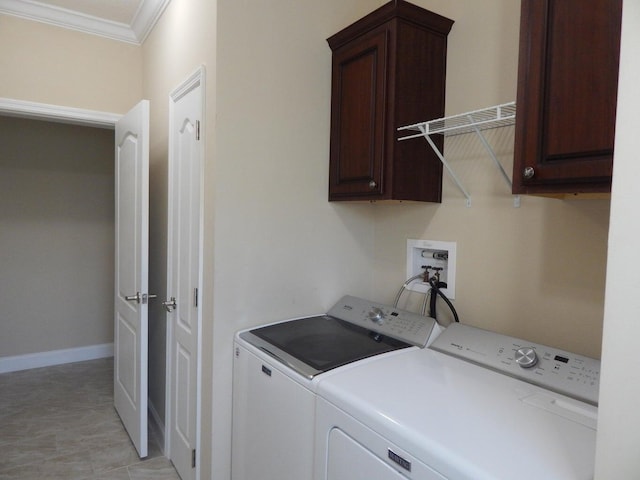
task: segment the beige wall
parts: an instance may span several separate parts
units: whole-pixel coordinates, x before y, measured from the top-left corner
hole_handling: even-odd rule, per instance
[[[113,322],[114,202],[113,131],[14,118],[0,117],[0,303],[2,307],[0,345],[0,357],[111,343],[113,339]]]
[[[48,317],[46,328],[36,329],[34,324],[13,322],[14,337],[3,336],[3,341],[13,341],[9,350],[3,349],[0,354],[34,352],[113,341],[112,296],[113,280],[112,260],[108,265],[110,270],[105,271],[106,253],[95,254],[79,240],[86,230],[89,239],[96,236],[96,229],[104,229],[94,243],[98,250],[105,247],[113,259],[113,225],[109,231],[102,225],[105,206],[100,204],[94,220],[86,209],[98,196],[87,201],[80,200],[91,193],[90,186],[105,179],[97,176],[99,168],[106,167],[61,155],[48,163],[45,158],[31,158],[29,168],[19,166],[16,159],[12,168],[13,175],[33,174],[31,181],[21,178],[30,203],[22,218],[22,208],[8,209],[9,204],[21,198],[9,196],[2,204],[5,219],[10,212],[14,228],[37,225],[36,236],[25,230],[20,234],[29,240],[27,244],[48,262],[49,277],[41,276],[36,285],[50,301],[56,291],[58,300],[73,298],[66,307],[57,301],[46,309],[44,303],[38,305],[40,318]],[[124,113],[141,99],[142,68],[140,47],[0,14],[0,62],[2,69],[0,80],[0,97],[105,112]],[[47,148],[44,139],[50,136],[53,143],[68,140],[74,127],[59,125],[47,127],[47,135],[37,135],[38,142],[30,141],[30,146]],[[35,186],[39,182],[54,202],[57,194],[70,210],[43,209],[35,211],[36,201]],[[30,257],[22,274],[25,290],[20,292],[21,302],[28,304],[25,294],[40,295],[27,289],[28,281],[35,279],[39,266],[34,263],[34,257]],[[96,333],[77,320],[95,310],[97,306],[101,306],[99,316],[109,318],[109,326],[102,324]],[[103,147],[101,161],[108,158],[108,167],[113,171],[113,131],[103,131],[100,136]],[[51,223],[56,230],[55,242],[48,246],[45,238],[41,237],[45,223]],[[56,185],[70,187],[78,186],[78,202],[64,196],[73,193],[73,189],[56,189]],[[108,208],[113,209],[113,172],[107,181],[110,190]],[[100,281],[86,271],[91,265],[103,274]],[[75,300],[79,292],[86,292],[90,284],[92,295]],[[98,134],[96,129],[87,129],[87,139]],[[80,147],[86,139],[81,136],[73,141]],[[73,263],[80,272],[73,273],[67,266]],[[84,253],[89,256],[80,263],[77,256]],[[59,139],[53,138],[52,132],[62,132]],[[99,196],[108,195],[100,185]],[[3,151],[2,162],[10,161]],[[77,289],[79,278],[86,282]],[[45,287],[55,281],[55,289]],[[65,268],[67,277],[58,275]],[[50,179],[59,179],[61,183],[57,184]],[[14,317],[18,308],[11,310]],[[104,138],[110,139],[105,146]]]
[[[151,286],[162,298],[165,288],[168,92],[203,63],[207,69],[205,197],[205,259],[202,478],[229,478],[230,464],[232,336],[235,330],[277,319],[326,310],[344,292],[389,301],[404,278],[406,238],[423,238],[458,241],[458,282],[456,304],[465,322],[598,356],[602,321],[608,201],[561,201],[524,197],[520,209],[513,208],[508,190],[476,144],[467,138],[447,142],[446,148],[474,199],[470,209],[446,177],[443,205],[359,205],[327,202],[330,81],[330,51],[324,39],[382,4],[384,0],[277,1],[227,0],[172,1],[142,49],[86,36],[86,49],[66,37],[79,34],[0,16],[0,60],[17,73],[0,79],[0,96],[122,112],[143,97],[151,99]],[[519,3],[512,0],[415,0],[420,5],[456,20],[450,35],[446,109],[451,114],[515,99]],[[164,316],[155,305],[150,313],[152,402],[162,414],[164,402]],[[508,169],[511,162],[512,132],[507,128],[490,135]],[[131,81],[111,87],[103,76],[91,72],[104,72],[103,61],[122,73],[131,68]],[[38,43],[29,38],[20,56],[8,46],[35,30]],[[30,61],[22,56],[43,50],[60,61]],[[77,54],[74,62],[45,46],[59,44]],[[95,68],[83,67],[79,81],[74,77],[82,61]],[[27,78],[23,87],[18,79],[20,70]]]
[[[89,201],[78,200],[77,205],[68,197],[74,190],[56,189],[56,183],[50,179],[58,179],[67,187],[78,186],[78,199],[88,195],[96,182],[99,167],[89,162],[84,164],[68,152],[68,157],[52,152],[54,162],[47,163],[46,158],[32,158],[30,166],[24,168],[5,155],[4,144],[1,161],[13,161],[12,175],[25,175],[25,193],[29,192],[29,207],[21,218],[22,204],[13,209],[8,207],[20,197],[9,197],[2,204],[3,216],[11,218],[13,233],[20,226],[27,245],[47,262],[48,275],[37,276],[39,266],[34,263],[35,256],[31,256],[20,276],[23,283],[19,297],[21,303],[29,304],[26,295],[42,296],[53,302],[47,309],[42,302],[31,313],[47,319],[46,328],[37,329],[35,323],[10,321],[14,336],[2,336],[3,348],[0,354],[34,352],[112,342],[112,313],[113,265],[105,272],[106,253],[99,249],[105,247],[113,259],[113,226],[110,231],[102,226],[105,205],[99,204],[94,221],[86,208],[100,196],[107,195],[100,185],[99,195]],[[114,113],[124,113],[141,99],[142,76],[141,47],[0,14],[0,98],[4,98]],[[56,195],[70,207],[67,213],[63,208],[34,210],[37,204],[34,189],[37,184],[54,200]],[[68,126],[58,125],[45,128],[47,135],[36,135],[38,142],[30,141],[29,147],[47,146],[45,138],[51,137],[51,142],[57,143],[70,139],[71,133],[62,133],[59,139],[54,139],[53,132],[79,132]],[[108,158],[108,166],[113,171],[113,131],[103,131],[100,135],[102,144],[101,159]],[[78,318],[92,314],[100,306],[98,315],[109,319],[109,325],[80,324]],[[90,239],[100,227],[104,229],[94,243],[100,254],[95,254],[79,241],[85,231]],[[55,239],[50,246],[42,236],[45,223],[50,223],[56,231]],[[108,208],[113,210],[113,172],[107,182],[110,189]],[[86,271],[90,266],[103,273],[99,281]],[[34,286],[43,291],[35,293],[27,288],[29,281],[35,281]],[[15,317],[18,307],[12,303],[12,312],[2,318]],[[95,129],[86,129],[87,138],[98,136]],[[85,138],[74,139],[79,148],[84,148]],[[77,299],[78,292],[93,292],[90,296]],[[79,263],[78,254],[87,253],[88,258]],[[35,228],[34,236],[25,228]],[[80,278],[85,279],[76,290]],[[34,175],[31,181],[26,180],[30,174]],[[67,306],[59,303],[65,298]],[[111,138],[105,146],[104,138]],[[83,184],[83,176],[90,180]],[[4,345],[11,341],[10,348]],[[59,274],[64,270],[66,277]]]
[[[2,70],[0,77],[0,97],[123,114],[141,99],[141,74],[142,70],[140,48],[132,45],[5,15],[0,15],[0,63]]]
[[[396,289],[406,278],[406,240],[410,238],[451,241],[457,242],[457,280],[455,305],[463,322],[595,357],[600,357],[602,328],[609,207],[608,200],[568,201],[522,196],[521,208],[514,208],[509,189],[478,139],[471,135],[446,138],[445,147],[446,156],[472,198],[472,206],[467,208],[462,195],[445,172],[443,182],[443,203],[439,205],[412,205],[376,206],[375,298],[391,302]],[[481,2],[420,0],[416,3],[455,20],[449,39],[447,78],[446,114],[451,115],[515,100],[516,91],[520,2],[496,0],[485,0]],[[507,171],[511,172],[513,161],[513,126],[485,133]],[[439,310],[446,315],[447,310],[444,304]]]
[[[214,274],[213,397],[213,478],[229,478],[230,464],[232,335],[238,329],[282,318],[325,311],[344,293],[368,296],[372,293],[373,238],[373,210],[367,205],[347,205],[327,202],[329,141],[330,52],[325,39],[353,18],[367,12],[372,6],[368,1],[281,1],[271,2],[223,0],[218,2],[218,37],[215,164],[213,180],[215,228],[213,246],[215,254]]]
[[[370,266],[373,249],[373,212],[366,206],[347,206],[327,203],[328,112],[330,54],[324,39],[333,32],[341,7],[295,3],[219,2],[217,12],[208,1],[196,2],[172,2],[143,48],[144,96],[152,101],[151,190],[152,244],[151,279],[160,293],[165,289],[164,260],[166,220],[167,106],[169,91],[203,63],[207,69],[206,152],[205,179],[205,257],[203,416],[202,478],[228,478],[230,466],[232,336],[237,329],[281,318],[326,310],[343,292],[365,295],[371,292]],[[159,348],[150,364],[162,365],[164,351]],[[151,392],[153,402],[162,403],[161,392]],[[151,322],[159,324],[162,314],[152,312]],[[159,367],[152,367],[158,380],[163,373]],[[165,335],[158,327],[158,338]]]
[[[206,72],[206,92],[207,104],[203,129],[205,133],[206,165],[205,195],[208,207],[205,219],[205,293],[203,297],[203,367],[202,452],[203,478],[209,478],[211,442],[211,428],[212,300],[213,296],[211,286],[213,242],[212,233],[211,199],[213,194],[212,156],[215,128],[215,66],[216,50],[215,46],[216,18],[215,2],[203,0],[184,2],[171,2],[158,23],[142,47],[143,71],[143,96],[151,101],[150,164],[150,289],[158,294],[161,299],[166,298],[167,278],[166,274],[167,232],[168,109],[170,93],[199,67],[204,65]],[[159,303],[150,304],[149,323],[149,371],[150,401],[163,420],[165,408],[166,316]]]
[[[166,96],[171,87],[202,63],[208,64],[205,244],[206,251],[205,362],[213,361],[204,379],[204,443],[211,439],[211,449],[203,448],[203,478],[209,478],[206,464],[209,459],[214,478],[229,478],[232,336],[236,330],[272,320],[325,310],[344,292],[389,301],[404,278],[406,238],[428,238],[458,241],[458,309],[466,322],[598,356],[601,331],[608,202],[565,202],[525,197],[521,209],[513,209],[510,193],[490,163],[468,138],[448,146],[474,199],[469,209],[446,178],[443,205],[359,205],[327,202],[330,77],[330,51],[324,39],[385,2],[381,1],[265,2],[219,0],[216,13],[211,6],[173,2],[144,48],[145,95],[153,100],[155,131],[166,135]],[[424,0],[415,2],[457,20],[450,37],[447,108],[449,114],[515,99],[519,10],[518,2],[495,0],[481,2]],[[159,136],[152,150],[152,188],[165,204],[166,140]],[[514,132],[506,129],[490,135],[506,165],[510,168]],[[160,204],[155,220],[160,226],[167,206]]]

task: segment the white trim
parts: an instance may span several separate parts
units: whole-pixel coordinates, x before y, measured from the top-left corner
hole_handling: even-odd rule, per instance
[[[164,451],[165,439],[165,427],[150,397],[148,397],[148,410],[150,414],[150,418],[149,427],[157,438],[160,447],[161,447],[162,452],[166,457],[166,452]]]
[[[113,343],[104,344],[73,348],[13,356],[0,357],[0,373],[5,373],[50,366],[97,359],[102,358],[113,357],[114,348]]]
[[[204,66],[201,66],[196,70],[186,79],[170,93],[170,100],[171,104],[176,103],[181,98],[195,88],[201,85],[204,87],[205,78],[206,74]],[[205,105],[204,100],[203,101],[203,110]],[[203,91],[203,98],[204,96],[204,90]],[[204,109],[203,114],[204,116]]]
[[[94,127],[114,129],[116,123],[122,116],[120,114],[53,105],[5,98],[0,98],[0,115],[3,115],[64,123]]]
[[[173,371],[171,357],[172,354],[170,349],[173,337],[173,326],[171,321],[167,318],[166,324],[165,339],[166,348],[165,349],[165,422],[164,449],[165,455],[168,459],[170,456],[171,439],[170,428],[172,420],[171,410],[170,409],[172,402],[171,386]],[[167,261],[167,281],[169,284],[170,267]],[[164,317],[168,317],[167,313]],[[170,212],[168,217],[171,217]]]
[[[59,27],[65,28],[129,43],[140,44],[130,26],[123,23],[107,20],[66,9],[29,0],[0,0],[0,13],[11,15]]]
[[[205,211],[204,200],[205,185],[204,181],[205,177],[205,155],[206,143],[205,139],[206,125],[206,71],[204,65],[201,65],[199,69],[193,74],[194,88],[197,81],[200,85],[201,97],[201,106],[200,139],[202,146],[200,150],[201,157],[200,168],[200,202],[199,253],[200,261],[198,274],[199,278],[200,305],[198,318],[197,357],[197,367],[196,406],[196,448],[197,452],[202,452],[201,443],[202,394],[202,347],[203,329],[204,283],[204,215]],[[201,480],[201,474],[202,454],[200,453],[197,460],[195,480]]]
[[[200,142],[202,146],[200,150],[201,154],[200,217],[200,229],[199,249],[200,261],[198,278],[200,297],[200,308],[198,308],[196,386],[196,452],[202,452],[201,445],[202,391],[202,318],[204,299],[203,289],[204,239],[204,160],[205,150],[206,72],[205,66],[203,64],[169,94],[169,122],[168,173],[170,178],[174,175],[175,163],[173,156],[173,149],[172,124],[174,120],[174,106],[177,101],[192,90],[200,85],[201,97]],[[171,385],[173,377],[172,353],[173,333],[173,324],[167,313],[166,346],[165,424],[168,426],[165,431],[165,455],[170,456],[171,432],[171,408],[173,400]],[[172,254],[172,235],[168,234],[167,245],[167,294],[171,291],[172,272],[170,259]],[[171,180],[168,184],[168,231],[172,232],[173,218],[171,203],[174,194]],[[195,473],[195,479],[199,480],[201,476],[202,457],[199,453]]]
[[[138,44],[142,44],[150,33],[155,25],[158,21],[171,0],[143,0],[138,9],[130,26],[137,39]]]
[[[119,41],[141,45],[153,28],[167,6],[171,0],[143,0],[130,24],[109,20],[32,0],[0,0],[0,13],[11,15],[47,24],[100,36]]]

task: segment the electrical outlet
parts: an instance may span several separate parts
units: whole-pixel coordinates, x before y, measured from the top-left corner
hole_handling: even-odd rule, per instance
[[[426,267],[431,267],[429,274],[431,278],[437,271],[440,276],[440,281],[445,282],[448,286],[445,288],[441,288],[442,293],[450,299],[455,299],[456,254],[456,242],[450,242],[426,240],[417,240],[409,239],[407,242],[407,279],[424,272]],[[407,289],[418,292],[426,293],[430,286],[419,278],[408,285]]]

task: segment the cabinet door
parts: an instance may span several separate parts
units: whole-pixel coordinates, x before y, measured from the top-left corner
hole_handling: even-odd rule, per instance
[[[515,159],[514,164],[514,193],[559,193],[609,192],[611,183],[617,91],[621,11],[621,0],[592,0],[586,4],[581,0],[522,0],[520,51],[518,81]]]
[[[388,33],[386,29],[381,29],[350,43],[333,53],[332,84],[330,175],[329,199],[333,200],[365,195],[379,196],[383,194],[383,166],[384,144],[386,72]]]

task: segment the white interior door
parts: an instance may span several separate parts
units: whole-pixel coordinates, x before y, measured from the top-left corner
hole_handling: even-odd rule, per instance
[[[202,75],[204,71],[200,71],[172,94],[170,107],[169,160],[168,283],[167,287],[168,303],[168,335],[170,358],[168,373],[170,378],[167,421],[169,442],[169,456],[182,480],[196,479],[199,471],[197,457],[199,402],[199,339],[201,326],[202,242],[202,208],[203,146],[200,140],[203,97]]]
[[[149,101],[143,100],[116,123],[115,148],[115,296],[114,369],[114,401],[115,407],[140,457],[147,457],[147,399],[148,329],[148,219],[149,115]]]

